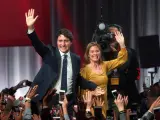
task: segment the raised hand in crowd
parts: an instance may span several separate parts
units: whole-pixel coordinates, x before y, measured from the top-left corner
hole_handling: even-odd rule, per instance
[[[124,104],[124,100],[121,94],[118,94],[118,96],[114,101],[119,111],[120,113],[120,111],[124,111],[125,107],[124,109],[125,102]]]
[[[7,95],[3,97],[7,97],[3,99],[7,99],[5,100],[6,102],[5,109],[4,110],[4,114],[7,115],[8,115],[12,108],[14,104],[15,98],[15,97],[11,95]]]
[[[122,97],[121,93],[120,95],[119,93],[118,96],[114,101],[117,107],[120,114],[119,113],[120,117],[119,115],[120,119],[121,120],[127,120],[125,119],[130,120],[129,115],[130,117],[130,113],[128,111],[126,116],[125,107],[126,105],[127,107],[128,101],[128,97]]]
[[[160,95],[152,104],[149,109],[149,111],[153,113],[153,109],[157,107],[160,107]]]
[[[154,108],[160,107],[160,95],[152,104],[147,112],[143,115],[141,120],[154,120]]]
[[[85,111],[85,117],[89,119],[93,117],[91,112],[91,108],[94,103],[93,92],[89,91],[87,91],[83,96],[83,100],[86,105],[86,111],[85,109],[86,113]]]
[[[98,96],[99,97],[96,97],[94,101],[95,101],[95,105],[98,106],[103,106],[104,104],[104,100],[103,102],[102,97]]]
[[[63,110],[66,109],[67,109],[68,103],[68,101],[66,95],[64,95],[64,100],[62,104],[62,106]],[[64,112],[65,111],[63,111],[63,112]]]
[[[37,96],[39,94],[36,94],[38,87],[38,85],[36,85],[32,88],[30,88],[26,96],[26,98],[30,98],[31,99]]]
[[[43,106],[48,106],[48,103],[52,100],[52,96],[54,96],[57,90],[54,88],[53,88],[49,90],[48,91],[44,97],[43,100]]]
[[[23,110],[20,110],[20,112],[13,112],[13,116],[15,120],[22,120],[22,116]]]
[[[32,118],[34,120],[41,120],[41,119],[40,115],[34,114],[33,113]]]
[[[126,108],[128,104],[128,96],[124,96],[123,98],[124,102],[124,107]]]
[[[6,115],[3,111],[0,116],[0,120],[9,120],[10,114],[11,116],[12,111],[11,111],[7,114]]]
[[[41,113],[41,119],[46,119],[46,117],[51,118],[51,116],[49,106],[48,104],[51,102],[52,98],[55,94],[56,93],[56,89],[52,88],[53,89],[49,89],[46,93],[44,97],[42,102],[42,106],[40,107],[43,107]]]
[[[28,12],[25,13],[26,20],[26,24],[28,27],[28,29],[33,30],[34,28],[34,24],[36,21],[38,17],[39,16],[34,17],[34,13],[35,13],[34,9],[29,9]]]
[[[23,119],[26,119],[31,120],[32,118],[31,114],[32,116],[31,109],[31,99],[37,96],[36,91],[37,93],[38,85],[36,85],[31,88],[29,90],[26,96],[25,104],[25,108],[23,116]]]
[[[91,91],[87,91],[85,95],[83,95],[83,100],[86,105],[86,109],[90,109],[92,106],[94,102],[93,97],[93,95]]]
[[[63,116],[65,120],[70,120],[67,109],[68,107],[68,101],[66,95],[64,95],[64,100],[62,104]],[[61,112],[60,110],[60,115],[62,118]]]

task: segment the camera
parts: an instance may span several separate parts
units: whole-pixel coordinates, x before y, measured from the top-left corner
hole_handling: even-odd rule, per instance
[[[111,27],[113,27],[117,28],[120,33],[122,33],[122,27],[120,25],[114,24],[106,24],[104,20],[102,18],[97,26],[96,30],[95,31],[92,36],[92,42],[96,42],[101,46],[102,50],[103,53],[107,53],[112,52],[112,49],[110,45],[112,43],[117,43],[115,44],[114,44],[114,48],[117,49],[118,49],[119,45],[117,41],[115,39],[115,34],[113,32],[109,31],[110,26]]]
[[[111,43],[116,43],[114,47],[117,49],[119,44],[118,43],[114,38],[115,38],[115,34],[111,32],[108,31],[108,26],[107,24],[104,30],[100,30],[99,28],[96,29],[92,36],[92,42],[97,42],[101,47],[103,53],[108,53],[112,51],[111,46],[110,47]]]
[[[101,34],[101,39],[104,40],[112,40],[114,38],[115,34],[113,33],[106,33],[102,35]]]
[[[101,47],[103,51],[105,50],[109,51],[107,50],[111,47],[109,46],[113,39],[115,35],[113,34],[115,33],[110,33],[104,32],[103,34],[98,32],[97,32],[95,33],[94,33],[92,38],[92,42],[97,42]]]

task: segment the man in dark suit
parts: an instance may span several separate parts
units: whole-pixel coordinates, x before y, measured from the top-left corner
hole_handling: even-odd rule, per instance
[[[83,79],[79,74],[80,70],[80,57],[70,51],[70,48],[72,44],[73,35],[70,31],[66,29],[62,29],[58,31],[57,38],[57,47],[56,47],[49,45],[47,46],[40,41],[34,29],[34,24],[39,16],[34,17],[34,9],[30,9],[29,11],[28,9],[28,13],[25,13],[26,19],[26,23],[28,27],[28,37],[29,37],[31,41],[33,46],[38,54],[41,56],[43,61],[42,66],[35,78],[33,82],[33,84],[38,84],[38,90],[37,90],[39,95],[35,98],[34,102],[42,99],[46,92],[49,88],[56,88],[58,94],[61,89],[65,90],[66,94],[71,97],[69,101],[74,101],[76,97],[76,90],[79,84],[83,89],[95,89],[97,86],[95,84]]]
[[[138,60],[136,55],[136,51],[134,49],[128,48],[127,47],[128,54],[128,58],[127,62],[118,68],[117,67],[117,71],[119,78],[119,86],[118,84],[117,89],[121,92],[126,95],[128,95],[129,102],[129,106],[133,103],[140,103],[140,96],[136,86],[135,80],[139,80],[139,77],[140,73]],[[109,25],[108,30],[108,32],[115,33],[113,32],[118,31],[122,32],[122,30],[120,26],[116,24],[111,24],[113,25]],[[110,46],[112,50],[112,54],[111,54],[113,58],[116,57],[117,57],[118,49],[118,48],[114,42]],[[111,76],[112,78],[112,75]]]

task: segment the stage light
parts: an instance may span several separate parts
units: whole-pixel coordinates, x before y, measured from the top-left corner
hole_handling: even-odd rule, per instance
[[[101,24],[100,22],[98,26],[99,30],[103,31],[101,30],[105,30],[106,26],[105,23],[102,22]]]

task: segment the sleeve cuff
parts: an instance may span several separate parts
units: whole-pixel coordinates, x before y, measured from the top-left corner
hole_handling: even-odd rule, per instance
[[[64,119],[66,120],[70,120],[69,116],[67,115],[69,114],[64,114]]]
[[[34,28],[33,30],[28,29],[27,34],[30,34],[34,32]]]
[[[148,111],[149,113],[154,114],[154,113],[149,110]]]

